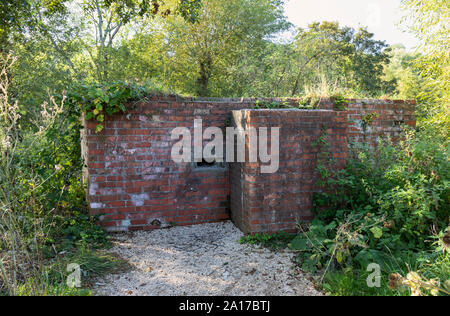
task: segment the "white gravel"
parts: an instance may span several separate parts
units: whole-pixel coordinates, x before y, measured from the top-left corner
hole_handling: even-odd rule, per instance
[[[132,267],[130,271],[121,274],[111,275],[96,283],[93,292],[97,295],[136,295],[149,296],[172,295],[182,296],[186,295],[225,296],[249,295],[258,296],[272,295],[276,296],[293,295],[320,295],[302,273],[292,263],[293,254],[288,251],[273,252],[265,248],[237,243],[243,234],[230,222],[181,227],[119,235],[115,239],[115,246],[110,250],[129,262]]]

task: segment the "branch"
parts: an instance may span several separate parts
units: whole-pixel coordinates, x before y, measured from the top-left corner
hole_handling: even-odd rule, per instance
[[[97,24],[99,32],[100,40],[101,45],[104,46],[103,28],[103,21],[101,9],[100,9],[98,1],[95,1],[96,8],[98,17],[98,24]]]
[[[109,36],[108,48],[112,46],[112,43],[119,30],[120,30],[123,25],[123,23],[122,21],[118,23],[111,31],[114,30]]]
[[[45,25],[42,21],[43,21],[41,13],[39,10],[37,10],[39,19],[36,24],[38,25],[40,30],[43,35],[49,39],[54,48],[63,59],[67,62],[69,66],[74,72],[75,73],[77,73],[76,69],[73,63],[69,57],[67,56],[63,50],[58,44],[50,33]]]

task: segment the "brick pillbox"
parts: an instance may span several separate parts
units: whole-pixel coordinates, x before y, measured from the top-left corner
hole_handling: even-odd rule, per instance
[[[352,140],[374,143],[379,136],[389,136],[395,140],[401,137],[403,125],[415,126],[414,101],[368,100],[348,100],[347,111],[335,111],[330,101],[322,101],[317,110],[286,109],[255,109],[258,99],[183,99],[176,96],[152,96],[145,100],[129,106],[128,112],[105,117],[104,130],[96,134],[96,122],[83,120],[85,127],[82,131],[82,149],[85,162],[84,175],[91,215],[102,214],[101,223],[109,231],[130,231],[162,228],[174,225],[190,225],[231,219],[245,233],[295,231],[297,220],[311,220],[312,197],[318,175],[316,169],[320,148],[314,145],[325,130],[328,137],[330,155],[338,162],[338,167],[344,166],[348,153],[348,142]],[[241,162],[208,164],[202,163],[175,163],[171,158],[172,145],[176,142],[171,140],[171,131],[177,127],[186,127],[193,133],[195,119],[203,119],[203,130],[209,127],[220,127],[224,134],[226,126],[238,126],[245,129],[264,127],[274,127],[280,127],[279,170],[272,174],[260,173],[260,163]],[[298,99],[289,99],[282,101],[297,107]],[[247,151],[249,145],[248,140],[244,143]]]

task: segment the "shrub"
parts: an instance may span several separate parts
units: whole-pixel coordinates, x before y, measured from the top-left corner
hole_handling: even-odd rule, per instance
[[[370,218],[376,218],[384,220],[378,228],[381,232],[386,234],[385,238],[379,238],[376,243],[380,249],[386,246],[397,249],[425,248],[428,237],[445,229],[448,224],[450,212],[449,193],[450,165],[448,155],[449,146],[444,139],[432,139],[424,133],[407,132],[405,139],[398,144],[393,144],[390,140],[381,141],[375,149],[363,144],[353,144],[352,153],[345,169],[341,171],[327,170],[327,178],[323,178],[320,184],[333,188],[329,191],[317,194],[314,200],[318,218],[327,223],[337,219],[343,220],[348,214],[361,214]]]
[[[352,144],[351,153],[346,166],[343,170],[337,170],[327,154],[324,152],[318,168],[322,179],[318,183],[324,190],[314,196],[314,203],[316,218],[309,226],[309,231],[305,230],[292,241],[291,248],[297,250],[304,269],[311,271],[322,270],[320,282],[335,290],[340,287],[339,282],[343,282],[350,286],[361,283],[367,266],[371,263],[378,263],[384,273],[397,272],[406,275],[410,269],[419,271],[429,277],[437,277],[440,282],[445,282],[447,277],[442,271],[448,268],[448,254],[441,258],[433,243],[437,235],[443,233],[449,224],[450,213],[448,140],[444,136],[433,133],[407,131],[403,140],[396,145],[389,140],[380,140],[376,149],[362,143]],[[321,145],[325,152],[327,147],[325,140]],[[354,282],[349,282],[350,276],[355,277]],[[438,258],[443,265],[436,265]],[[344,291],[343,287],[335,293]],[[334,271],[346,271],[336,274]],[[430,273],[431,266],[434,272]]]
[[[15,295],[27,294],[29,295],[84,294],[78,291],[68,289],[64,282],[58,284],[48,278],[49,266],[63,259],[60,253],[77,254],[80,247],[86,248],[103,244],[106,240],[106,233],[99,227],[95,225],[95,219],[85,215],[87,209],[81,177],[81,161],[79,132],[80,128],[79,109],[67,106],[65,97],[50,97],[48,102],[43,103],[39,115],[34,115],[32,120],[24,122],[18,101],[9,98],[9,85],[8,70],[16,60],[11,54],[0,58],[0,249],[0,293]]]

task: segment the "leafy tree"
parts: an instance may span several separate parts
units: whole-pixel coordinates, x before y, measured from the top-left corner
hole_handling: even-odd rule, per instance
[[[22,126],[26,129],[33,126],[32,122],[40,113],[40,102],[49,98],[49,92],[61,93],[72,81],[78,73],[71,60],[74,52],[78,49],[75,43],[78,34],[68,19],[68,11],[65,5],[66,1],[58,0],[51,1],[47,0],[32,0],[20,1],[14,2],[2,2],[0,6],[2,13],[0,20],[0,28],[2,32],[0,53],[7,55],[11,50],[17,56],[21,56],[12,66],[7,69],[9,78],[11,82],[10,91],[10,97],[19,102]]]
[[[359,90],[366,92],[370,95],[376,95],[376,92],[381,91],[388,94],[392,93],[395,88],[394,82],[387,82],[382,79],[383,71],[383,65],[389,63],[389,55],[390,49],[384,41],[377,41],[373,39],[374,35],[363,28],[360,28],[354,35],[352,42],[354,49],[353,53],[351,57],[352,62],[352,68],[354,72],[354,79],[356,82]]]
[[[450,2],[447,0],[426,1],[422,0],[403,0],[403,7],[409,15],[404,18],[404,22],[409,24],[411,31],[422,41],[417,51],[421,52],[421,57],[417,59],[415,64],[421,71],[421,76],[424,80],[422,92],[419,96],[424,100],[428,100],[420,107],[420,113],[425,119],[423,122],[427,128],[435,129],[437,127],[438,131],[447,134],[450,129],[450,111],[448,106],[450,99],[450,34],[449,30],[450,10]]]
[[[4,39],[3,49],[14,52],[15,56],[20,56],[13,66],[8,69],[11,82],[10,93],[13,98],[18,99],[22,117],[21,122],[24,127],[29,127],[34,118],[40,111],[40,103],[48,98],[51,93],[60,93],[75,80],[81,78],[82,74],[80,68],[76,67],[72,61],[74,55],[80,51],[79,44],[79,28],[73,24],[64,1],[35,0],[23,2],[24,11],[18,11],[17,21],[8,29],[8,35]]]
[[[146,17],[152,17],[158,15],[167,16],[173,13],[181,15],[184,19],[193,23],[197,21],[200,8],[202,4],[201,0],[165,0],[105,0],[101,1],[96,1],[101,6],[111,8],[123,23],[129,23],[135,16]],[[166,4],[170,5],[167,8]]]
[[[407,52],[404,46],[400,45],[393,45],[389,54],[390,63],[385,65],[384,76],[384,80],[392,82],[396,82],[396,97],[403,99],[417,99],[421,102],[420,97],[422,86],[422,81],[419,75],[419,70],[414,65],[415,60],[419,57],[418,54]]]
[[[393,90],[394,85],[383,81],[383,64],[389,62],[387,45],[381,41],[375,41],[372,34],[362,28],[356,31],[349,27],[340,27],[337,22],[312,23],[306,30],[299,29],[294,43],[296,54],[295,60],[297,69],[292,89],[291,96],[300,93],[301,82],[305,85],[318,84],[324,76],[326,82],[335,82],[338,86],[351,88],[373,96],[378,94],[383,90]]]
[[[12,29],[19,28],[21,24],[19,19],[23,12],[27,10],[29,6],[28,0],[22,0],[20,1],[2,1],[0,4],[0,50],[5,51],[9,40],[10,33]]]
[[[24,32],[28,29],[32,28],[36,26],[36,13],[43,10],[47,16],[64,11],[64,3],[68,0],[40,0],[36,1],[26,0],[15,0],[13,1],[2,1],[0,4],[0,51],[6,51],[11,42],[13,36]]]
[[[136,21],[144,17],[166,16],[173,7],[173,14],[184,16],[191,21],[195,20],[195,8],[201,4],[201,0],[187,1],[175,0],[166,2],[165,6],[159,6],[160,1],[107,1],[87,0],[83,1],[59,0],[28,0],[13,2],[2,2],[0,6],[2,14],[0,21],[3,33],[1,49],[5,51],[11,50],[20,57],[13,67],[8,70],[12,82],[11,95],[19,99],[24,122],[30,121],[34,114],[38,113],[41,100],[48,99],[49,93],[60,93],[77,81],[88,80],[97,80],[124,79],[123,75],[126,70],[118,60],[117,56],[122,56],[127,49],[117,39],[124,38],[121,33],[126,25],[137,26]],[[132,65],[138,64],[139,55],[130,60],[123,58]],[[163,56],[159,51],[157,56]]]
[[[258,50],[254,49],[246,54],[245,58],[242,58],[241,62],[229,68],[230,76],[226,84],[230,91],[229,95],[234,96],[252,97],[261,96],[269,96],[280,97],[288,95],[286,92],[286,88],[288,81],[293,79],[289,75],[292,71],[294,49],[292,43],[276,43],[269,41],[261,43]],[[232,77],[233,72],[236,74]]]
[[[343,90],[347,93],[373,96],[390,93],[395,89],[395,82],[386,79],[383,75],[383,66],[389,63],[389,50],[385,42],[375,41],[372,34],[363,29],[355,30],[349,27],[341,27],[337,22],[318,22],[312,24],[306,29],[298,29],[292,42],[284,43],[268,42],[262,51],[252,55],[247,66],[252,73],[253,81],[248,81],[243,95],[276,96],[276,97],[293,96],[305,94],[331,94]],[[237,81],[242,80],[242,75]]]
[[[173,13],[176,15],[180,15],[186,20],[192,23],[196,21],[201,4],[201,0],[180,0],[166,2],[157,0],[86,0],[82,2],[82,9],[87,18],[90,28],[94,30],[94,36],[90,36],[91,40],[86,44],[94,49],[87,49],[96,72],[95,78],[100,81],[106,81],[110,79],[109,74],[111,67],[111,60],[112,56],[115,52],[114,43],[117,38],[126,25],[132,24],[135,19],[141,18],[153,18],[157,16],[167,17]]]
[[[301,79],[316,80],[320,77],[320,74],[324,74],[329,78],[328,82],[335,80],[345,79],[348,77],[349,67],[348,57],[352,52],[350,41],[353,35],[353,29],[346,27],[340,28],[338,23],[330,22],[324,22],[320,23],[312,23],[307,30],[299,29],[298,31],[295,42],[297,72],[292,90],[291,95],[296,95],[299,91],[299,84]],[[315,73],[313,69],[319,69],[319,74]]]
[[[173,67],[171,71],[172,81],[175,87],[187,92],[201,96],[222,95],[229,95],[233,92],[228,87],[233,84],[233,80],[242,75],[243,66],[251,55],[262,50],[269,38],[280,31],[285,29],[290,25],[286,22],[282,9],[282,1],[276,0],[232,0],[228,1],[208,0],[203,2],[197,23],[187,24],[179,19],[168,20],[166,31],[169,36],[171,60]]]

